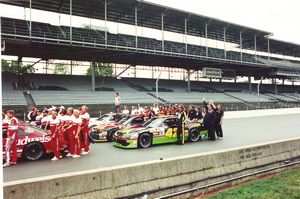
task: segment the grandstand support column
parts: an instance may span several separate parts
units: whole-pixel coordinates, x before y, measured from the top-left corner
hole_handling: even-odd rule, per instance
[[[164,52],[164,42],[165,38],[164,31],[164,12],[162,12],[161,17],[161,24],[162,38],[162,52]]]
[[[274,80],[275,94],[276,95],[278,95],[277,80],[276,78],[272,79]]]
[[[268,55],[268,60],[270,63],[270,47],[269,36],[267,37],[267,41]]]
[[[188,52],[187,46],[188,48],[187,41],[187,20],[189,20],[185,17],[184,25],[185,29],[185,34],[184,32],[185,38],[185,54],[189,53]]]
[[[90,64],[91,70],[91,80],[92,82],[91,81],[92,85],[92,92],[95,92],[95,67],[94,63],[90,62],[91,66]]]
[[[29,8],[30,6],[29,15],[30,17],[29,24],[30,22],[29,27],[29,35],[31,40],[32,32],[32,0],[29,0]]]
[[[187,71],[187,85],[188,87],[187,90],[189,94],[191,90],[190,85],[190,79],[191,73],[189,69]]]
[[[70,0],[70,6],[69,10],[70,18],[70,42],[72,45],[72,0]]]
[[[257,40],[257,36],[255,33],[254,38],[254,44],[255,56],[255,60],[257,63],[257,45],[256,38]]]
[[[243,57],[242,50],[243,46],[242,37],[242,31],[240,31],[240,61],[243,61]]]
[[[229,26],[225,27],[224,28],[223,36],[224,38],[223,37],[224,41],[223,40],[224,44],[224,58],[226,59],[227,58],[226,47],[226,31],[228,27]]]
[[[138,23],[137,25],[138,19],[138,9],[136,5],[135,7],[135,44],[136,50],[137,52],[138,44],[138,39],[137,30],[138,26],[137,28]]]
[[[249,89],[250,94],[252,91],[251,78],[250,74],[248,77]]]
[[[107,0],[105,0],[104,3],[104,11],[105,13],[104,12],[105,18],[105,47],[107,47]]]
[[[208,30],[207,32],[208,27],[208,23],[205,23],[205,32],[206,46],[206,57],[208,57],[208,32],[207,34]]]

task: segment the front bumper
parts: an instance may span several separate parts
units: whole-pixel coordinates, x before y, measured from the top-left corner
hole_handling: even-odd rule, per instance
[[[137,140],[134,140],[122,138],[115,136],[114,137],[113,145],[120,148],[138,148]]]

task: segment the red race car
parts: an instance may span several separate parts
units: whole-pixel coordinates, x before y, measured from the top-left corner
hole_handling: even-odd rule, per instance
[[[50,145],[51,136],[50,136],[49,132],[33,126],[24,122],[19,121],[18,130],[18,138],[17,147],[18,157],[21,157],[31,161],[37,160],[43,157],[45,154],[52,153],[52,151]],[[61,136],[59,140],[59,145],[61,150],[65,150],[65,145],[63,137]],[[6,136],[7,135],[3,134],[3,158],[5,158],[5,152]]]

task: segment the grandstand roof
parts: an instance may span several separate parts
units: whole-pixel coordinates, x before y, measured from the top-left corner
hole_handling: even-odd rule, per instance
[[[205,37],[205,24],[208,23],[208,38],[215,39],[223,41],[224,28],[226,28],[226,41],[238,44],[240,43],[240,32],[242,32],[243,40],[243,48],[250,49],[254,49],[254,37],[256,34],[257,50],[267,52],[267,41],[266,36],[271,34],[270,32],[244,26],[201,15],[164,6],[140,0],[107,0],[107,20],[110,21],[135,25],[135,14],[134,10],[136,6],[138,10],[138,20],[137,22],[139,26],[147,27],[157,29],[161,29],[161,23],[162,13],[164,13],[164,30],[179,33],[184,33],[184,22],[186,18],[188,20],[187,27],[187,31],[189,35]],[[86,17],[104,20],[105,18],[105,7],[104,0],[72,0],[72,14],[78,16]],[[32,8],[42,10],[67,14],[70,13],[70,0],[32,0]],[[270,42],[270,49],[271,53],[280,53],[284,55],[295,56],[300,57],[300,45],[285,42],[271,39]],[[25,7],[29,7],[29,1],[27,0],[12,1],[8,0],[3,0],[2,3]]]

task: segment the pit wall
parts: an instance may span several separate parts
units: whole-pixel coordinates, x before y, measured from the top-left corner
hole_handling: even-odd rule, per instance
[[[186,156],[152,161],[102,169],[98,169],[80,172],[23,180],[4,183],[4,198],[7,199],[49,199],[53,198],[66,199],[74,199],[87,198],[91,199],[102,198],[118,198],[147,193],[149,199],[163,194],[173,193],[179,187],[188,186],[190,188],[199,183],[204,183],[208,179],[222,176],[231,175],[238,172],[245,172],[276,163],[283,163],[287,160],[291,160],[300,157],[300,137],[298,138],[290,139],[242,147],[225,150],[199,154],[195,154]]]
[[[231,111],[225,112],[225,116],[224,119],[244,118],[252,117],[269,116],[283,115],[294,114],[300,114],[300,108],[284,108],[282,109],[271,109],[255,110],[237,111]]]

